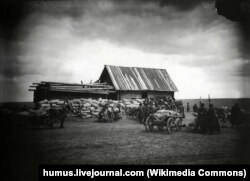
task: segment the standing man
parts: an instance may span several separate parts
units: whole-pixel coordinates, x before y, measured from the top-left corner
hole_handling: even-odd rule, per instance
[[[182,102],[179,109],[181,110],[179,110],[183,118],[185,118],[185,115],[184,106]]]
[[[145,125],[146,120],[149,115],[148,106],[147,102],[144,102],[142,109],[143,111],[143,124]]]
[[[206,120],[207,109],[206,111],[205,106],[203,102],[202,104],[201,102],[200,107],[198,110],[198,115],[195,126],[195,130],[193,131],[197,132],[199,131],[203,133],[206,133],[207,129]]]
[[[207,113],[207,117],[208,133],[210,134],[217,133],[215,134],[220,134],[220,127],[217,115],[215,109],[213,108],[213,104],[209,104],[209,109]]]
[[[144,105],[145,104],[140,103],[138,111],[138,116],[140,124],[142,124],[144,121],[144,107],[143,109]]]
[[[196,112],[194,113],[198,112],[198,108],[197,104],[194,104],[193,108],[193,112]]]
[[[190,106],[188,101],[187,106],[187,112],[190,112]]]
[[[241,121],[241,115],[242,113],[240,108],[238,104],[237,103],[232,107],[231,112],[231,121],[232,127],[235,126],[236,126],[237,130],[239,127],[239,125]]]

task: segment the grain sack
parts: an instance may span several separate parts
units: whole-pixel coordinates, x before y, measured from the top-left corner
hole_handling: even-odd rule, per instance
[[[91,103],[91,106],[97,108],[99,107],[97,103]]]
[[[48,104],[48,100],[46,99],[39,102],[41,104]]]
[[[50,106],[53,108],[57,108],[58,107],[57,104],[55,104],[55,103]]]
[[[108,111],[111,112],[113,111],[112,107],[108,107]]]
[[[82,109],[81,107],[81,111],[88,111],[88,108],[83,107]]]
[[[118,104],[118,101],[111,101],[115,104]]]
[[[98,108],[94,111],[96,112],[100,112],[101,110],[101,108]]]
[[[77,107],[78,109],[79,105],[80,104],[72,104],[73,107]]]
[[[114,110],[114,112],[119,112],[119,108],[115,107]]]
[[[98,104],[100,102],[96,100],[92,100],[91,103],[96,104]]]
[[[119,103],[121,107],[125,107],[126,106],[122,103]]]
[[[102,107],[106,105],[103,101],[102,103],[100,103],[101,108]]]
[[[90,112],[91,111],[94,111],[95,109],[95,107],[89,107]]]
[[[90,110],[86,110],[88,111],[81,111],[82,114],[90,114]]]
[[[71,101],[76,102],[81,102],[81,100],[79,99],[74,99]]]
[[[91,104],[90,103],[86,103],[82,106],[87,107],[91,107]]]
[[[109,104],[109,107],[114,107],[114,104]]]
[[[50,107],[50,104],[41,104],[42,109],[44,107]]]
[[[57,104],[62,105],[64,104],[64,101],[58,101]]]
[[[50,103],[55,104],[56,104],[61,100],[57,99],[54,99],[56,100],[50,100]]]
[[[92,115],[96,117],[98,117],[99,113],[100,112],[93,112]]]

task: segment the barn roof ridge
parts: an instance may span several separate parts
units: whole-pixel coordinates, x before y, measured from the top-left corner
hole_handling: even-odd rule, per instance
[[[104,65],[104,68],[100,76],[99,80],[101,81],[103,74],[105,70],[106,69],[110,78],[112,83],[116,90],[126,91],[130,90],[137,91],[141,91],[145,90],[152,91],[167,91],[174,92],[178,91],[177,87],[176,86],[172,80],[166,69],[147,68],[139,67],[128,67],[122,66],[108,65]]]
[[[136,68],[149,69],[163,70],[167,71],[165,70],[167,69],[161,68],[154,68],[144,67],[130,66],[122,66],[118,65],[120,66],[116,65],[109,65],[105,64],[104,66],[106,67],[107,66],[122,67],[129,68]]]

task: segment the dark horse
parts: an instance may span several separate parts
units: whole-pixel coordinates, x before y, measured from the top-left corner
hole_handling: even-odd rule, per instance
[[[9,113],[10,121],[8,121],[11,125],[16,127],[19,128],[38,128],[42,127],[44,128],[49,127],[47,128],[52,128],[54,123],[60,122],[60,127],[63,128],[64,126],[64,122],[67,115],[72,109],[72,108],[71,104],[67,101],[66,100],[61,108],[52,108],[52,107],[47,110],[42,109],[41,107],[39,108],[18,112],[13,112]],[[6,113],[5,116],[3,116],[7,118]]]
[[[48,117],[45,121],[45,125],[46,125],[51,128],[53,127],[53,124],[59,121],[60,121],[60,127],[63,128],[64,126],[64,122],[66,118],[68,113],[73,110],[72,105],[67,101],[66,100],[63,104],[62,108],[50,108],[48,111]]]

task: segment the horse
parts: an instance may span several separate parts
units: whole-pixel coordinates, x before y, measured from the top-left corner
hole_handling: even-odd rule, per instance
[[[64,126],[64,122],[66,118],[68,113],[72,111],[73,109],[72,105],[68,101],[64,101],[63,106],[60,108],[50,108],[48,111],[48,117],[45,121],[45,125],[46,125],[51,128],[53,127],[53,124],[59,121],[60,121],[60,127],[63,128]]]

